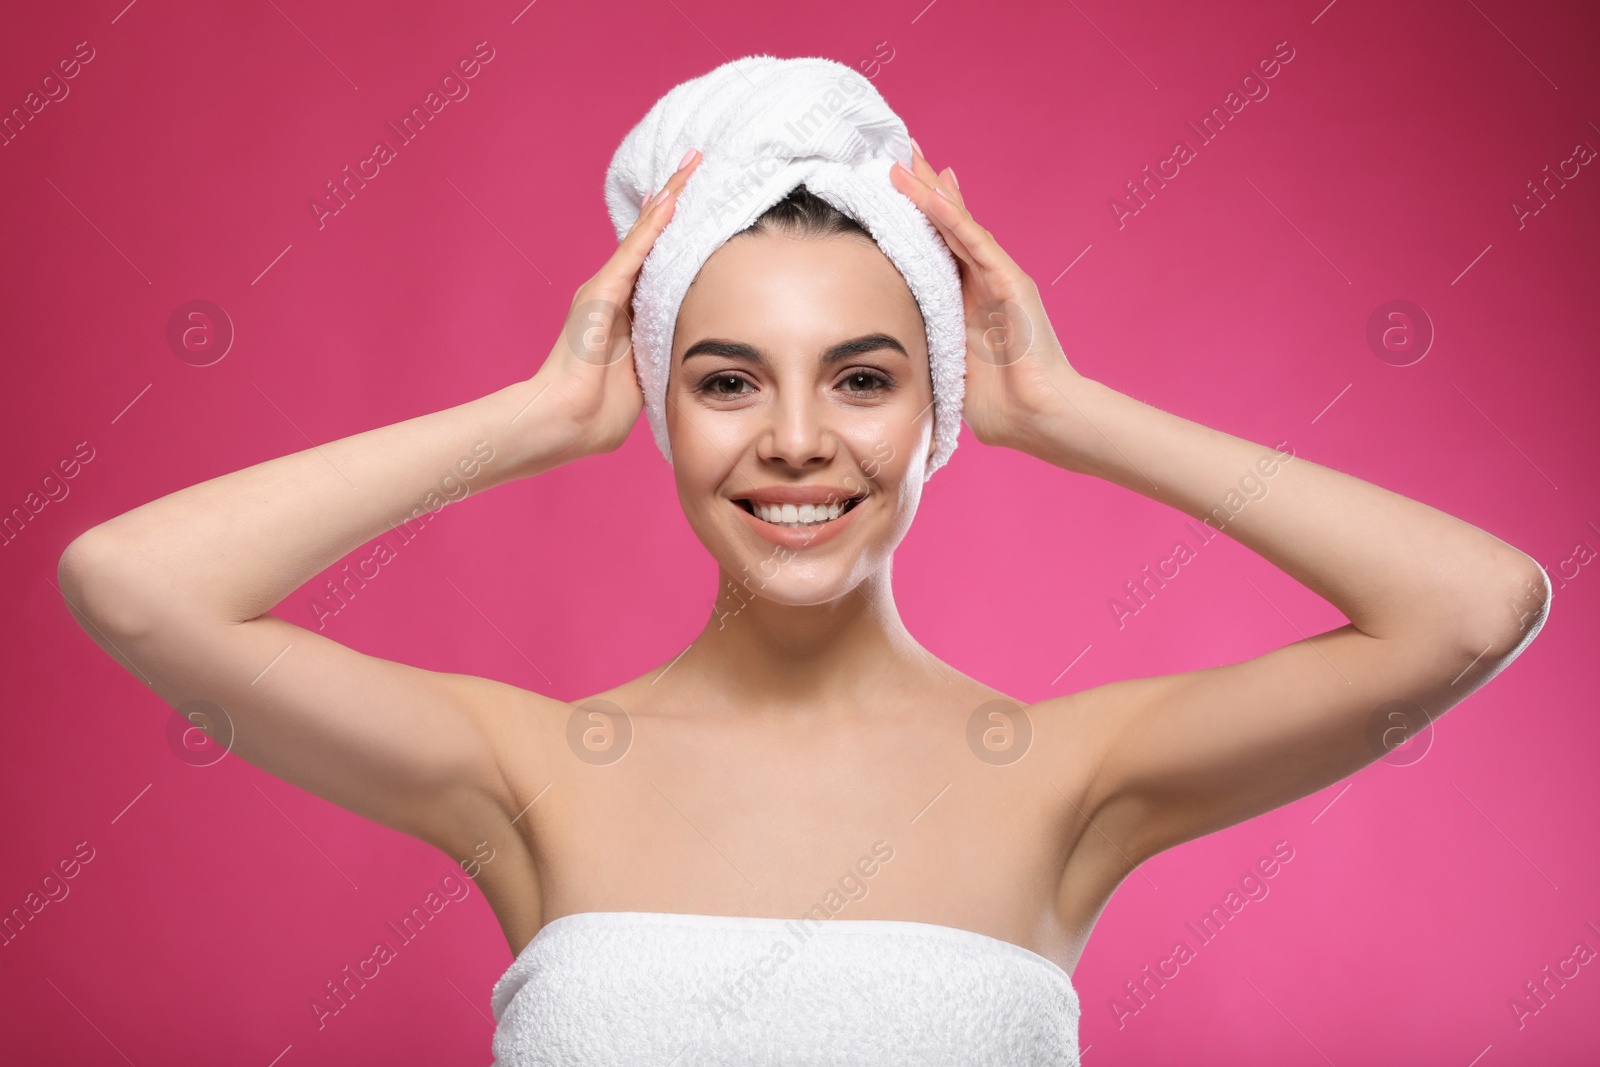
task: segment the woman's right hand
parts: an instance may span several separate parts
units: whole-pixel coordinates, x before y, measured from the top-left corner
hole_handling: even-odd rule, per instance
[[[677,196],[703,156],[696,149],[660,190],[647,200],[636,222],[601,269],[576,291],[558,341],[533,378],[537,400],[529,414],[557,418],[569,427],[573,441],[567,450],[569,459],[616,450],[627,440],[643,407],[643,393],[635,371],[632,351],[630,307],[638,274],[655,241],[674,213]]]

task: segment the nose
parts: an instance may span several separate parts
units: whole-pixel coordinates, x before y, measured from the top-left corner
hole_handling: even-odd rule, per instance
[[[825,465],[833,456],[838,442],[832,422],[833,414],[827,405],[809,390],[790,389],[781,391],[779,397],[767,406],[757,445],[757,454],[763,460],[781,461],[795,468],[801,468],[814,463]]]

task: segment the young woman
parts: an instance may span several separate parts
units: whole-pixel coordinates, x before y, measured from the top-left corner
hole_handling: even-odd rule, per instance
[[[903,279],[862,228],[801,188],[710,256],[682,305],[673,343],[667,407],[674,475],[684,514],[719,568],[716,609],[686,651],[642,676],[577,703],[477,677],[433,672],[360,654],[269,612],[309,578],[391,526],[469,456],[479,490],[620,447],[642,411],[625,313],[640,268],[699,161],[693,154],[652,201],[606,265],[577,291],[566,327],[535,375],[470,402],[252,466],[150,502],[84,533],[61,557],[61,590],[88,634],[175,708],[203,700],[226,711],[238,757],[347,809],[435,845],[457,861],[493,847],[477,879],[517,960],[494,994],[500,1062],[760,1062],[756,1042],[809,1043],[811,1062],[1075,1062],[1078,1004],[1068,979],[1110,894],[1138,864],[1166,849],[1294,801],[1357,771],[1474,691],[1515,657],[1542,625],[1551,589],[1535,560],[1474,526],[1366,482],[1157,410],[1082,375],[1066,361],[1033,283],[966,209],[953,171],[936,172],[919,152],[891,180],[931,221],[958,259],[970,322],[964,418],[978,441],[1113,482],[1213,524],[1337,606],[1350,623],[1234,665],[1123,681],[1024,705],[935,659],[899,622],[890,563],[916,512],[930,451],[932,390],[923,320]],[[1250,478],[1270,483],[1267,497],[1235,505]],[[790,953],[766,952],[806,917]]]

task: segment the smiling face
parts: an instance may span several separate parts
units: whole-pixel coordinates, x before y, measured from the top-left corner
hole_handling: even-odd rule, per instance
[[[685,297],[676,324],[667,393],[666,420],[677,488],[687,519],[729,580],[780,604],[816,604],[839,598],[887,564],[915,515],[932,445],[932,390],[924,324],[913,295],[893,264],[870,239],[858,235],[806,236],[752,232],[736,235],[709,257]],[[768,510],[788,499],[795,512]]]

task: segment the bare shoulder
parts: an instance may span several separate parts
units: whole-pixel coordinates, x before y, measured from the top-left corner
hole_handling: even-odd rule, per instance
[[[1024,711],[1036,735],[1043,762],[1048,763],[1057,775],[1079,784],[1081,795],[1072,799],[1085,808],[1085,815],[1092,815],[1094,807],[1103,799],[1096,791],[1100,771],[1131,697],[1129,688],[1135,682],[1124,680],[1098,685],[1079,691],[1046,698],[1025,706]]]
[[[1116,684],[1050,697],[1031,703],[1019,699],[945,664],[939,683],[928,687],[928,697],[965,720],[966,744],[979,758],[996,765],[1014,765],[1036,768],[1041,787],[1057,795],[1058,802],[1064,789],[1077,804],[1092,770],[1098,766],[1111,735],[1118,692]]]
[[[1018,767],[1057,827],[1067,827],[1091,817],[1098,800],[1094,788],[1107,751],[1115,734],[1119,691],[1115,684],[1041,699],[1030,704],[978,682],[965,698],[967,747],[987,763]]]

